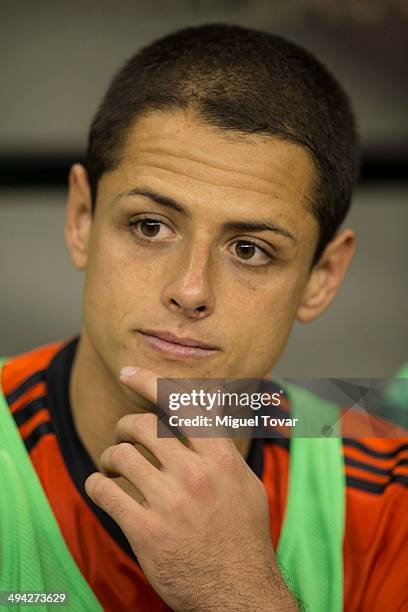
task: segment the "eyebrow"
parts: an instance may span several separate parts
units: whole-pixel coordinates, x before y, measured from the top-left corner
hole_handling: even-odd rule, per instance
[[[226,230],[247,231],[253,231],[257,232],[266,231],[271,231],[281,235],[290,239],[296,243],[297,239],[285,228],[268,220],[256,221],[241,219],[236,221],[229,221],[222,225]],[[189,212],[179,203],[170,197],[145,188],[134,188],[129,191],[119,194],[112,203],[124,197],[143,196],[165,207],[176,211],[188,217],[190,216]]]
[[[180,204],[176,202],[173,198],[160,194],[149,189],[141,188],[135,188],[131,190],[120,194],[112,203],[115,203],[118,199],[122,199],[124,197],[140,196],[145,197],[161,205],[174,210],[183,214],[187,216],[190,216],[185,208]]]

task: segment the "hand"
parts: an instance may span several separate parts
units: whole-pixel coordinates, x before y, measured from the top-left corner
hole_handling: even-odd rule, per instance
[[[101,456],[101,465],[105,474],[95,472],[85,482],[87,494],[118,523],[128,540],[146,576],[157,593],[174,610],[204,612],[218,610],[238,612],[242,610],[266,611],[298,609],[279,572],[270,536],[268,499],[262,483],[248,466],[230,438],[189,438],[187,446],[175,437],[157,438],[157,417],[152,413],[127,415],[119,420],[115,432],[116,444],[106,449]],[[157,374],[141,368],[134,375],[122,380],[129,388],[156,404],[157,400]],[[145,496],[140,504],[109,478],[123,476]],[[151,464],[135,447],[136,442],[147,449],[159,460],[159,469]]]

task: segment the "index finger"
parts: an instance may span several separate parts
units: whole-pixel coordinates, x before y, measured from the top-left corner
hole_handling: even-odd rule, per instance
[[[123,368],[120,375],[122,382],[134,391],[156,405],[164,414],[164,425],[168,420],[167,416],[174,414],[169,405],[168,399],[172,393],[176,394],[180,396],[184,393],[188,396],[188,392],[179,384],[176,383],[177,379],[163,379],[154,372],[145,368]],[[187,434],[187,431],[191,431],[191,426],[187,427],[179,426],[178,429],[186,439],[191,449],[200,454],[212,454],[227,446],[234,445],[233,441],[230,436],[196,437]],[[185,406],[182,402],[176,411],[180,421],[185,418],[191,418],[204,415],[204,407],[189,404],[185,401]],[[165,393],[158,395],[158,385],[159,381],[165,384]]]

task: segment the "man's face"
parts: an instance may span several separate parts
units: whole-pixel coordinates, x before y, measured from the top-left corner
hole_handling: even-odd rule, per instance
[[[318,225],[309,208],[315,175],[310,157],[303,148],[278,139],[236,135],[206,126],[197,118],[182,111],[152,113],[140,118],[129,132],[118,167],[101,178],[87,253],[83,335],[115,377],[123,366],[142,366],[168,377],[262,377],[277,361],[288,339],[307,280],[318,237]],[[179,346],[187,338],[194,347]],[[200,342],[212,348],[199,347]]]

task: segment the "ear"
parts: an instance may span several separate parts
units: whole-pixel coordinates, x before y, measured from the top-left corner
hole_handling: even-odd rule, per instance
[[[325,311],[336,295],[342,283],[355,251],[356,239],[355,233],[349,229],[345,229],[338,234],[326,247],[319,260],[315,265],[311,273],[300,302],[296,317],[300,321],[306,323],[312,321]]]
[[[92,205],[90,188],[86,170],[81,164],[76,164],[71,167],[69,178],[69,187],[65,228],[65,238],[73,265],[79,270],[86,269],[88,258],[88,253],[92,222]]]

